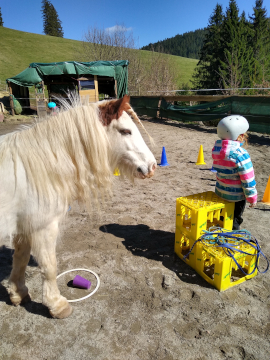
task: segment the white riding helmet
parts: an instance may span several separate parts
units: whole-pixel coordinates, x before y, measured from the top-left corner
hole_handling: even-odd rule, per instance
[[[218,123],[217,130],[217,134],[221,140],[237,140],[238,136],[245,133],[249,128],[249,124],[245,117],[244,117],[240,115],[231,115],[224,118]]]

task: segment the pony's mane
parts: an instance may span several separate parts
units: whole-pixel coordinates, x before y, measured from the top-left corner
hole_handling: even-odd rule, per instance
[[[2,143],[4,152],[9,150],[13,159],[15,176],[18,160],[22,162],[28,180],[40,199],[44,201],[49,200],[57,193],[66,204],[75,199],[88,203],[92,196],[97,197],[98,193],[103,193],[110,188],[113,176],[108,157],[109,143],[105,129],[99,120],[99,111],[97,103],[84,106],[78,102],[71,106],[67,104],[56,116],[52,116],[19,131],[6,135]]]

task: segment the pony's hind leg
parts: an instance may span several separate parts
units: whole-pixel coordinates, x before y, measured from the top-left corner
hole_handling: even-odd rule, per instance
[[[33,248],[33,253],[41,269],[43,280],[43,304],[48,307],[51,315],[55,318],[67,318],[72,312],[72,308],[65,297],[61,296],[58,288],[56,279],[57,273],[56,250],[56,242],[59,230],[58,227],[58,221],[56,220],[51,223],[45,228],[34,233],[32,238]]]
[[[31,247],[28,239],[23,236],[17,235],[13,240],[14,248],[13,261],[13,265],[11,274],[9,279],[9,283],[8,290],[10,297],[12,303],[17,306],[23,303],[30,301],[31,299],[28,293],[28,289],[25,285],[25,270],[30,258],[30,253]]]

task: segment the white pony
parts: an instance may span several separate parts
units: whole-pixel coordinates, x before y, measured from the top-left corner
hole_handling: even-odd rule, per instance
[[[9,292],[12,303],[17,305],[31,300],[25,282],[25,271],[31,252],[40,266],[43,278],[43,302],[49,309],[52,316],[56,318],[65,318],[71,314],[72,308],[64,297],[60,295],[56,280],[57,271],[55,247],[59,229],[59,223],[64,217],[71,202],[76,199],[89,205],[90,198],[110,189],[113,177],[113,170],[118,166],[120,173],[131,178],[137,177],[142,179],[153,176],[156,166],[156,160],[144,141],[137,127],[131,118],[138,123],[141,123],[129,103],[129,97],[125,95],[123,99],[106,101],[85,105],[77,104],[53,117],[48,118],[31,126],[0,137],[0,239],[8,236],[12,239],[14,247],[13,266],[9,281]]]

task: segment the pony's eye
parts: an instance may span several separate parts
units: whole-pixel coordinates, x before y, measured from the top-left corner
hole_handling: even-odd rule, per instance
[[[131,135],[131,131],[127,129],[123,129],[121,130],[118,131],[122,134],[120,135]]]

